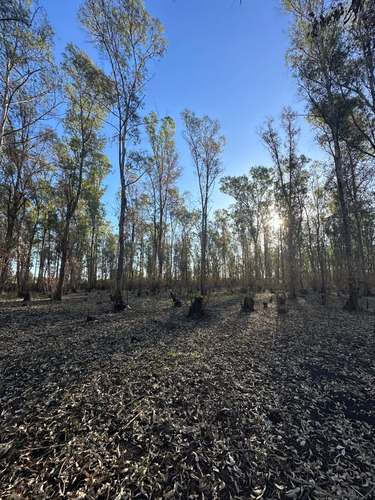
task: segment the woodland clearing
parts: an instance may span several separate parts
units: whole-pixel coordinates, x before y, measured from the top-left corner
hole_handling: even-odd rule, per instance
[[[2,300],[0,306],[0,499],[7,499],[179,499],[375,499],[375,298],[369,298],[369,309],[352,315],[341,309],[347,298],[330,295],[323,306],[317,294],[311,292],[295,301],[287,301],[287,314],[277,314],[275,301],[263,309],[264,296],[255,296],[255,312],[240,312],[243,295],[220,292],[212,295],[204,319],[187,318],[189,302],[185,300],[182,308],[173,308],[169,295],[130,297],[131,310],[113,314],[107,291],[68,295],[60,304],[36,297],[26,305],[21,300]]]

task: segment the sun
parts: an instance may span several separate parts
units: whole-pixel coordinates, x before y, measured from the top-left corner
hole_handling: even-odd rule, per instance
[[[271,228],[276,231],[277,230],[281,227],[280,226],[284,224],[286,222],[275,212],[274,211],[271,215],[269,220]]]

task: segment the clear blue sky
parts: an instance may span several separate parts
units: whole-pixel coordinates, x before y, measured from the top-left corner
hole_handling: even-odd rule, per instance
[[[255,130],[270,116],[278,117],[285,104],[302,111],[303,105],[298,97],[296,84],[285,64],[285,53],[288,46],[287,30],[288,20],[281,12],[279,0],[242,0],[242,4],[237,0],[146,0],[146,9],[163,23],[169,44],[165,57],[149,69],[154,76],[148,87],[144,112],[156,111],[160,118],[169,115],[175,119],[177,126],[177,142],[183,174],[179,183],[181,191],[190,190],[194,199],[198,199],[197,182],[187,149],[181,135],[182,129],[180,112],[187,107],[201,117],[205,114],[220,121],[227,143],[222,159],[225,170],[224,175],[243,175],[254,165],[272,166],[270,160]],[[58,61],[66,44],[71,41],[92,54],[92,50],[83,32],[76,24],[77,9],[80,2],[76,0],[40,0],[56,33],[56,56]],[[108,191],[105,199],[108,205],[108,215],[111,216],[116,192],[119,186],[118,174],[116,169],[107,179]],[[300,150],[308,156],[313,156],[313,140],[305,124]],[[214,192],[213,208],[222,208],[232,202],[231,198],[221,194],[217,186]],[[108,150],[108,154],[116,168],[116,156]]]

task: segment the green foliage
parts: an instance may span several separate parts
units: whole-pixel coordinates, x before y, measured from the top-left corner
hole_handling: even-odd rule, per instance
[[[120,0],[85,0],[79,9],[79,21],[85,28],[103,57],[108,61],[110,69],[111,92],[113,97],[113,111],[118,123],[117,131],[120,135],[121,141],[128,134],[133,136],[137,134],[137,126],[139,122],[138,111],[142,104],[145,82],[147,78],[149,61],[160,58],[164,54],[167,42],[164,36],[164,28],[158,19],[154,19],[146,10],[144,4],[141,0],[131,0],[124,2]]]

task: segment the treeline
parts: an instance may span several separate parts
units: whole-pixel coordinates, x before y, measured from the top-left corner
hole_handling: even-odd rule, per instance
[[[314,161],[300,152],[298,115],[286,106],[279,121],[271,118],[259,128],[259,135],[269,154],[270,166],[252,166],[246,176],[224,176],[220,159],[225,143],[218,121],[183,110],[184,135],[197,176],[199,204],[193,209],[189,194],[178,191],[177,182],[181,174],[175,139],[175,121],[170,117],[159,119],[154,112],[142,117],[149,62],[163,56],[166,44],[161,23],[149,15],[141,1],[85,0],[79,8],[78,20],[96,47],[101,67],[79,48],[69,43],[58,68],[53,59],[53,30],[37,2],[6,0],[0,7],[1,120],[0,125],[0,292],[10,289],[27,298],[31,290],[44,291],[57,301],[69,290],[102,286],[112,289],[115,311],[126,307],[125,290],[151,288],[156,292],[165,287],[198,291],[203,294],[216,287],[283,290],[293,299],[300,289],[313,288],[320,291],[324,300],[329,290],[350,293],[346,306],[354,311],[360,308],[360,297],[374,290],[375,244],[374,168],[375,150],[375,7],[372,1],[328,3],[316,0],[285,0],[282,4],[291,17],[288,62],[294,72],[306,103],[306,117],[316,131],[316,140],[326,154],[326,161]],[[106,219],[103,199],[105,178],[112,168],[104,150],[109,138],[116,144],[119,176],[119,225],[115,230]],[[210,213],[214,183],[234,199],[230,208]],[[145,128],[147,140],[139,147],[140,126]]]

